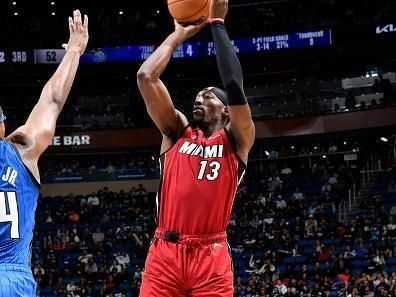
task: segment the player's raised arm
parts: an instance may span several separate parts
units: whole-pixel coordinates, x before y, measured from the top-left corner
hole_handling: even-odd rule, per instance
[[[147,110],[150,116],[163,135],[173,141],[179,137],[182,130],[188,123],[186,117],[180,112],[175,109],[168,91],[160,77],[168,64],[173,53],[183,42],[198,32],[204,26],[206,22],[196,26],[192,25],[185,27],[181,26],[175,20],[175,31],[167,37],[167,38],[141,66],[137,74],[137,78],[138,86],[145,102]]]
[[[210,14],[211,29],[216,50],[216,56],[219,72],[225,89],[227,93],[228,103],[228,109],[230,120],[228,127],[237,144],[237,152],[243,161],[247,162],[248,153],[254,143],[255,135],[255,129],[250,110],[243,88],[243,77],[240,63],[235,53],[224,24],[224,19],[228,11],[228,0],[212,0],[212,4]]]
[[[8,138],[11,142],[22,145],[29,153],[28,154],[32,161],[37,160],[50,144],[54,135],[57,119],[67,99],[74,80],[79,63],[80,57],[83,53],[87,45],[88,39],[88,17],[84,15],[84,23],[82,20],[80,10],[73,11],[73,18],[69,17],[69,23],[70,37],[68,43],[62,45],[66,50],[65,56],[56,71],[43,88],[39,101],[35,106],[25,124],[12,133]]]

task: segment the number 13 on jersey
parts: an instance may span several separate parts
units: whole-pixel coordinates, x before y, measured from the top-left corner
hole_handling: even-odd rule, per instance
[[[203,180],[205,178],[210,181],[212,181],[216,180],[219,174],[219,171],[221,167],[221,164],[217,161],[213,161],[208,164],[209,161],[205,160],[201,160],[203,161],[200,161],[200,168],[197,179],[199,180]],[[208,172],[207,168],[209,168],[209,171],[211,172]]]
[[[10,235],[11,239],[19,239],[19,218],[17,201],[16,192],[0,192],[0,225],[4,223],[11,223],[11,230]]]

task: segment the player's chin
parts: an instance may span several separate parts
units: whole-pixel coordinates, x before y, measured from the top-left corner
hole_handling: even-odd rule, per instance
[[[194,121],[198,123],[203,121],[204,117],[202,113],[199,113],[193,112],[193,117]]]

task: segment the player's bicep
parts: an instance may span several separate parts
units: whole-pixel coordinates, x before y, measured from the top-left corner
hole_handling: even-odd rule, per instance
[[[163,135],[172,138],[179,133],[188,123],[186,117],[180,112],[176,110],[174,106],[168,91],[163,83],[160,79],[151,80],[150,78],[140,78],[138,80],[138,86],[145,102],[148,113],[156,125]]]
[[[56,123],[60,111],[58,105],[54,102],[47,100],[40,99],[31,112],[25,124],[17,129],[13,134],[18,135],[22,135],[26,142],[20,144],[24,145],[29,151],[32,158],[37,159],[47,148],[50,144],[55,133]]]
[[[253,145],[255,138],[255,127],[252,119],[251,112],[250,108],[248,104],[242,105],[236,105],[228,106],[228,110],[230,119],[229,128],[228,128],[230,132],[234,137],[238,147],[238,150],[249,151]]]

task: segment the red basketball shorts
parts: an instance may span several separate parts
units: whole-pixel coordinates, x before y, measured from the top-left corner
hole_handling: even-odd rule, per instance
[[[232,297],[234,292],[233,285],[233,280],[232,263],[228,246],[225,232],[213,234],[196,236],[182,235],[178,235],[177,238],[170,241],[165,231],[157,229],[155,238],[150,248],[142,278],[142,285],[140,291],[140,297],[163,297],[167,296],[184,297]]]

